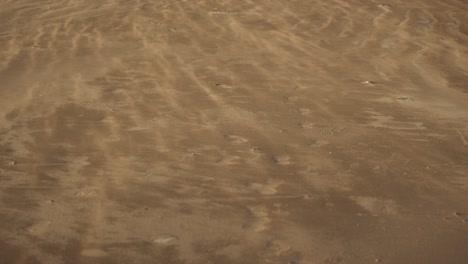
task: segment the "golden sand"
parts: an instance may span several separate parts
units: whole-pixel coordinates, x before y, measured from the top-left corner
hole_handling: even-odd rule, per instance
[[[361,264],[365,263],[414,264],[468,264],[468,2],[464,0],[296,0],[256,1],[42,0],[0,0],[0,264],[120,263],[253,264],[270,263],[293,264]]]

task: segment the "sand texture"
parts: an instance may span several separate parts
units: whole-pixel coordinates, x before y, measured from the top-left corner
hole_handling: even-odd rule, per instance
[[[405,264],[468,264],[468,0],[184,0],[0,0],[0,264],[111,264],[115,263],[198,264],[357,264],[372,263]]]

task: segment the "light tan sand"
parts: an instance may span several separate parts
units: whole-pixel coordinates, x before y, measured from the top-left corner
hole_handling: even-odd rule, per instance
[[[396,263],[409,264],[468,264],[468,2],[464,0],[343,0],[251,1],[11,0],[0,0],[0,263],[14,264],[97,263],[226,264],[234,263],[331,264]]]

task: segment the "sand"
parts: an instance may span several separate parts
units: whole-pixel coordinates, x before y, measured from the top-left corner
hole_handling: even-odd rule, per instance
[[[0,0],[0,264],[58,263],[204,263],[360,264],[364,263],[465,264],[468,258],[468,2],[463,0],[361,0],[259,1],[37,0]]]

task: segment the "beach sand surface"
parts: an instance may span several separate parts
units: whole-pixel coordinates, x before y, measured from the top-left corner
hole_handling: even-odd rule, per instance
[[[134,0],[0,0],[0,264],[147,263],[174,264],[267,264],[358,264],[369,263],[408,264],[466,264],[468,258],[468,2],[464,0],[311,0],[219,1]]]

